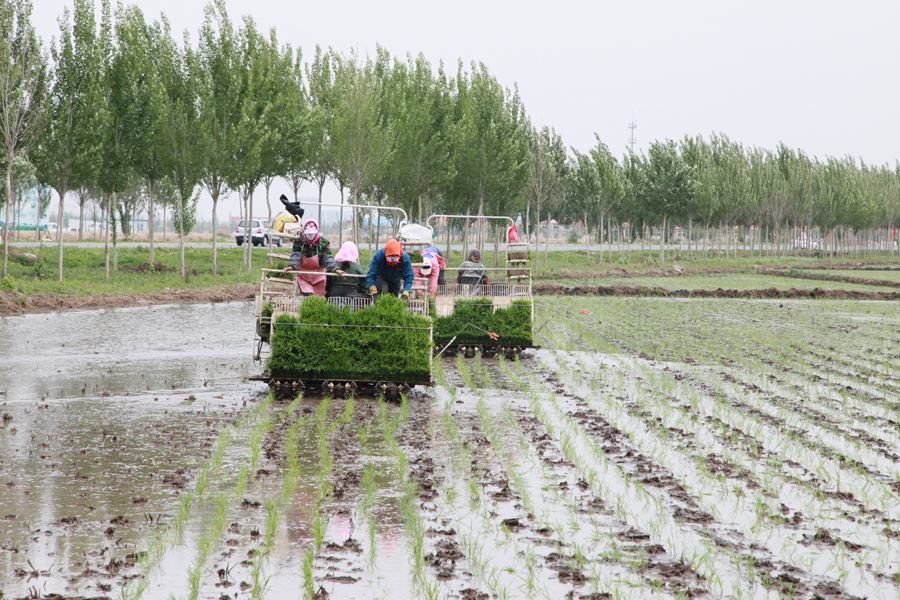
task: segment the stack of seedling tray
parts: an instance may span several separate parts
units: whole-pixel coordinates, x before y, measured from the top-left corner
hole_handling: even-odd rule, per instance
[[[390,295],[385,295],[371,306],[357,311],[345,310],[329,304],[324,298],[310,297],[301,302],[297,314],[281,314],[276,317],[271,338],[271,353],[267,365],[270,377],[280,379],[298,379],[306,381],[333,380],[396,382],[412,384],[428,384],[431,380],[432,319],[408,313],[404,302]]]
[[[532,347],[533,341],[532,299],[511,300],[505,308],[498,307],[491,297],[467,299],[456,299],[453,315],[434,318],[434,342],[439,346],[453,343],[454,345],[471,344],[483,346],[511,346]],[[487,334],[496,334],[496,340]]]

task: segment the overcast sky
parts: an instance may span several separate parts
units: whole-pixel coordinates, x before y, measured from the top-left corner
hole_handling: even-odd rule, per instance
[[[651,141],[720,131],[741,144],[772,149],[780,142],[819,157],[851,155],[870,163],[894,165],[900,153],[900,0],[739,1],[731,0],[602,1],[458,0],[454,2],[345,0],[291,2],[268,0],[227,0],[228,11],[236,25],[243,15],[251,15],[260,30],[276,28],[279,40],[303,48],[305,58],[312,56],[316,45],[373,54],[378,43],[394,56],[422,53],[435,66],[442,61],[453,74],[458,60],[482,62],[507,88],[516,85],[534,125],[555,127],[567,145],[583,152],[594,144],[594,132],[620,157],[630,138],[629,121],[637,123],[635,151],[645,151]],[[138,0],[148,21],[165,12],[176,33],[188,29],[195,41],[206,3],[198,0]],[[57,17],[72,0],[34,0],[34,22],[46,44],[58,32]]]

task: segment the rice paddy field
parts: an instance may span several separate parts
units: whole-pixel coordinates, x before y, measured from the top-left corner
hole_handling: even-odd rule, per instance
[[[172,358],[177,380],[159,364],[167,356],[161,345],[151,375],[113,344],[68,382],[47,369],[47,385],[27,386],[0,377],[0,484],[0,598],[205,598],[221,600],[261,598],[591,599],[616,598],[892,599],[900,596],[900,309],[894,301],[755,300],[543,296],[535,300],[537,348],[513,360],[449,357],[433,362],[434,386],[417,388],[400,402],[306,396],[277,400],[255,385],[223,380],[229,371],[253,368],[238,358],[207,360],[240,340],[252,340],[252,306],[233,304],[226,311],[193,307],[191,319],[229,325],[227,336],[204,338],[205,350],[196,354],[204,375],[183,372],[184,360]],[[62,353],[60,336],[29,336],[36,319],[3,320],[7,339],[30,340],[44,354]],[[156,310],[147,329],[172,331],[168,342],[181,352],[192,351],[173,326],[184,313]]]
[[[730,290],[754,290],[770,288],[808,290],[819,288],[826,290],[845,290],[871,292],[883,291],[888,292],[897,291],[895,287],[812,279],[805,279],[781,276],[777,274],[736,273],[724,274],[693,274],[689,276],[647,276],[541,279],[538,283],[550,283],[568,286],[638,286],[651,288],[660,287],[671,290],[686,289],[716,290],[720,288]],[[848,271],[854,277],[863,277],[873,279],[890,279],[882,276],[887,271]],[[803,270],[798,272],[807,275],[847,276],[841,271],[811,271]],[[894,272],[894,277],[900,283],[900,272]]]
[[[858,278],[888,281],[900,284],[900,270],[888,269],[877,269],[835,269],[821,270],[813,269],[800,271],[800,272],[818,276],[835,277],[843,277]]]

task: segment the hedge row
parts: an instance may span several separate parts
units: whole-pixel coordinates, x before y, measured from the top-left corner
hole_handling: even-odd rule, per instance
[[[509,308],[493,310],[493,301],[489,298],[456,301],[454,315],[434,318],[434,339],[436,344],[448,344],[456,336],[455,343],[465,343],[495,345],[513,344],[530,346],[533,342],[532,308],[530,300],[515,300]],[[499,335],[498,340],[493,340],[485,333],[476,328]],[[467,327],[468,323],[476,327]]]
[[[341,379],[406,382],[430,382],[430,354],[432,347],[430,336],[431,319],[409,314],[402,301],[390,295],[382,295],[373,306],[354,312],[331,306],[324,298],[309,297],[301,305],[298,316],[282,315],[277,318],[271,341],[272,354],[268,360],[268,370],[273,377],[294,377],[302,379]],[[399,328],[377,328],[372,326]]]

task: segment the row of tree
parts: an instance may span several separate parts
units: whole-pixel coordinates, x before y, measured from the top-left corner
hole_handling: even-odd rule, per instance
[[[740,226],[746,252],[780,252],[795,246],[798,234],[809,243],[814,230],[824,245],[822,251],[855,251],[872,246],[874,228],[889,236],[900,223],[900,166],[869,166],[850,157],[819,159],[781,145],[776,149],[747,148],[716,133],[709,138],[686,136],[682,141],[652,142],[646,155],[627,153],[620,164],[601,140],[585,155],[574,150],[574,157],[566,163],[564,181],[566,188],[557,211],[567,220],[581,220],[589,229],[594,226],[599,235],[615,233],[617,239],[656,229],[661,245],[661,261],[665,262],[665,244],[675,227],[686,228],[690,252],[694,224],[705,229],[703,253],[707,255],[710,226],[731,231]],[[728,235],[725,252],[738,252],[738,247]]]
[[[848,158],[819,160],[781,146],[775,151],[745,148],[719,135],[653,143],[646,154],[627,154],[619,161],[601,141],[586,154],[568,150],[554,129],[533,127],[516,90],[503,87],[483,64],[458,65],[453,75],[419,57],[393,58],[381,47],[373,58],[318,49],[307,63],[299,50],[279,41],[274,30],[263,34],[249,16],[234,25],[222,0],[211,1],[195,44],[187,32],[176,42],[165,17],[150,24],[136,5],[112,7],[109,0],[101,0],[101,20],[96,22],[93,0],[79,0],[59,18],[60,32],[45,51],[30,24],[31,0],[6,0],[0,7],[0,125],[7,165],[7,197],[12,193],[12,164],[26,157],[35,167],[36,179],[52,188],[58,196],[60,227],[69,190],[100,189],[113,236],[116,220],[130,213],[118,207],[137,186],[145,189],[150,216],[161,185],[174,191],[174,215],[183,245],[201,189],[211,196],[214,224],[219,201],[238,195],[245,218],[253,218],[253,194],[262,188],[271,220],[270,188],[277,179],[288,181],[296,200],[303,182],[313,182],[320,192],[331,181],[355,205],[401,206],[417,221],[432,213],[524,216],[525,229],[539,234],[542,220],[580,221],[591,233],[587,239],[635,238],[656,225],[662,244],[674,226],[744,225],[759,233],[764,227],[776,233],[794,227],[856,230],[900,220],[900,170],[865,166]],[[216,272],[216,239],[213,235],[212,270]],[[61,280],[63,248],[60,235],[59,274]],[[150,251],[153,255],[153,221],[150,217]],[[485,229],[479,228],[478,243],[485,242]],[[244,261],[250,266],[249,244]]]

